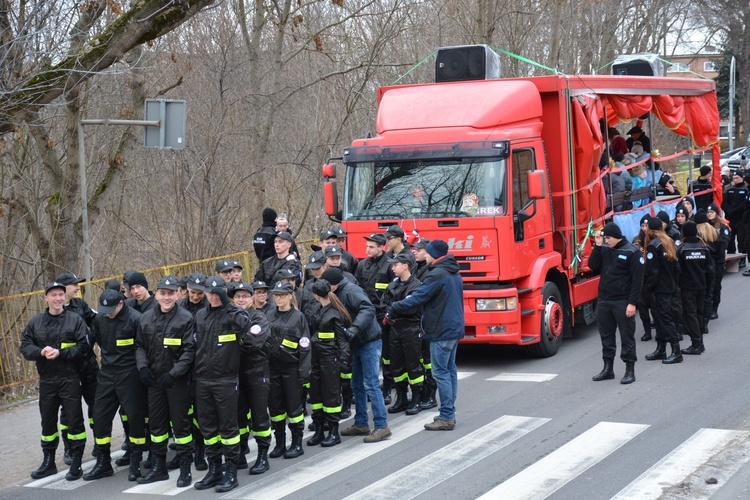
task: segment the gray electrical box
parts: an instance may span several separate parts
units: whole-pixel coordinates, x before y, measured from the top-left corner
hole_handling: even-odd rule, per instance
[[[185,146],[186,101],[173,99],[145,99],[145,121],[160,121],[161,126],[145,126],[145,132],[144,147],[151,148],[183,150]]]

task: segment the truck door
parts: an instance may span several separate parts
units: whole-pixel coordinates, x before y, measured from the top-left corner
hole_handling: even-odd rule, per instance
[[[548,200],[532,200],[528,195],[528,189],[527,172],[537,169],[537,161],[543,161],[543,155],[540,145],[530,144],[517,144],[512,147],[510,168],[512,187],[512,207],[514,231],[514,240],[516,247],[517,264],[522,275],[529,271],[537,255],[546,252],[545,232],[547,235],[550,230],[544,222],[550,220]]]

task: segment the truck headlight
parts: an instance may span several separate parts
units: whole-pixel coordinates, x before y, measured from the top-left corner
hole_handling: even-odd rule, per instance
[[[515,310],[517,306],[517,301],[515,297],[508,298],[486,299],[476,299],[476,311],[498,311]]]

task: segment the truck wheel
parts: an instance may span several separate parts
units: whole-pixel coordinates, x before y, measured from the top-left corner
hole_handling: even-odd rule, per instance
[[[540,325],[540,339],[538,343],[528,346],[528,353],[536,357],[549,357],[555,355],[558,351],[563,338],[564,324],[564,316],[562,296],[557,286],[552,282],[546,282],[542,291],[543,296],[542,301],[543,307]]]

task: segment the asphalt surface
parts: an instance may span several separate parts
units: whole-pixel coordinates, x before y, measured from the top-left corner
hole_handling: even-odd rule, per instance
[[[578,328],[573,339],[566,339],[558,355],[547,359],[528,358],[520,349],[462,345],[458,357],[460,380],[456,430],[448,432],[427,432],[421,427],[435,415],[435,409],[415,416],[389,416],[393,437],[381,443],[363,444],[360,438],[344,438],[342,445],[327,449],[305,446],[305,455],[295,460],[272,459],[270,471],[258,477],[240,471],[240,488],[220,497],[235,498],[425,498],[512,498],[605,499],[613,498],[750,499],[750,393],[747,387],[749,330],[745,315],[750,279],[737,274],[726,274],[719,319],[710,323],[710,334],[705,337],[706,352],[700,356],[685,356],[684,363],[669,366],[643,360],[656,343],[637,341],[636,383],[620,385],[625,365],[618,359],[615,364],[616,379],[597,383],[590,380],[601,368],[601,347],[595,327]],[[0,445],[4,474],[0,498],[120,498],[134,494],[149,498],[178,494],[182,498],[216,497],[213,490],[175,489],[176,471],[170,481],[142,486],[127,482],[126,472],[120,470],[112,477],[90,483],[53,478],[32,482],[27,474],[40,464],[38,408],[32,403],[0,412]],[[58,450],[60,477],[65,473]],[[255,446],[251,445],[250,461],[254,460]],[[194,473],[194,480],[201,479],[203,472]]]

